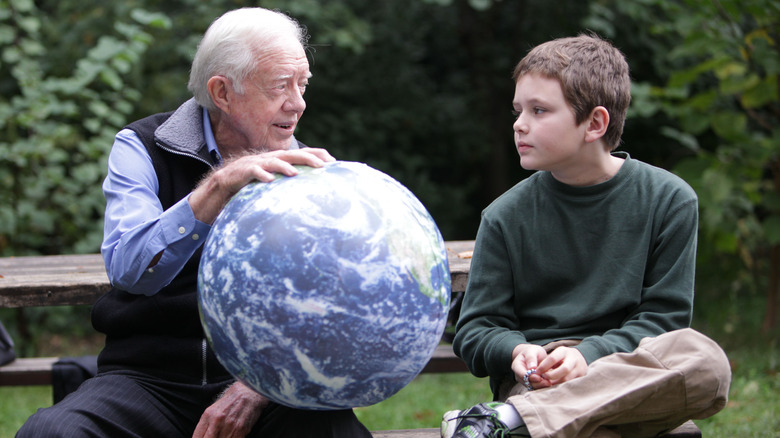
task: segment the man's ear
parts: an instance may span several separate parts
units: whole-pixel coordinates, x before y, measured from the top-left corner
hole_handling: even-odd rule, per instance
[[[601,138],[605,135],[610,119],[608,110],[602,106],[598,106],[593,109],[589,117],[586,121],[588,125],[585,134],[585,141],[589,143],[597,140]]]
[[[230,114],[230,99],[232,90],[230,82],[225,76],[212,76],[207,83],[207,90],[214,105],[226,114]]]

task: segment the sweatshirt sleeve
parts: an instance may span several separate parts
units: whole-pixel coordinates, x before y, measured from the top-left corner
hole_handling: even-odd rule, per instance
[[[511,354],[515,346],[526,342],[525,336],[518,330],[518,319],[514,307],[514,294],[511,263],[500,227],[492,223],[483,216],[476,239],[468,283],[453,345],[455,353],[464,360],[472,373],[478,377],[490,376],[495,377],[511,373]]]

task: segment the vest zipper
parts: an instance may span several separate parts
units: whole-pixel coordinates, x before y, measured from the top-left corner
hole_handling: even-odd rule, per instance
[[[159,148],[172,154],[192,158],[205,164],[211,169],[214,169],[214,164],[210,163],[204,159],[199,156],[198,155],[173,149],[162,143],[156,140],[155,143]]]
[[[155,141],[156,145],[160,148],[170,153],[181,156],[193,158],[205,164],[210,168],[214,167],[213,165],[197,155],[176,150],[169,147],[158,141]],[[204,337],[202,340],[201,352],[202,370],[202,385],[206,386],[208,377],[207,372],[207,341]]]
[[[207,383],[207,341],[204,337],[202,340],[202,384],[204,387]]]

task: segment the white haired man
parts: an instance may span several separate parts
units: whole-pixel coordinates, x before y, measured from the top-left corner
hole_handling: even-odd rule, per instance
[[[108,175],[103,187],[107,202],[102,252],[113,288],[95,304],[92,314],[93,327],[106,335],[106,343],[98,358],[98,374],[55,406],[37,411],[20,430],[17,437],[63,436],[159,437],[371,437],[368,431],[350,410],[306,412],[275,404],[231,377],[219,363],[205,340],[198,313],[195,289],[201,248],[211,224],[232,195],[251,181],[271,181],[274,173],[296,175],[295,164],[317,167],[335,159],[324,149],[303,148],[292,135],[306,106],[303,95],[311,75],[305,51],[306,33],[298,23],[283,14],[259,8],[246,8],[230,11],[212,23],[200,43],[192,65],[189,87],[194,97],[172,112],[154,115],[132,123],[117,134],[109,159]]]

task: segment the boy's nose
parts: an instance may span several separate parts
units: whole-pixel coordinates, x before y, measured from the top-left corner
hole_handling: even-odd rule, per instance
[[[516,132],[527,132],[528,127],[524,120],[523,116],[522,114],[518,116],[513,124],[513,130]]]

